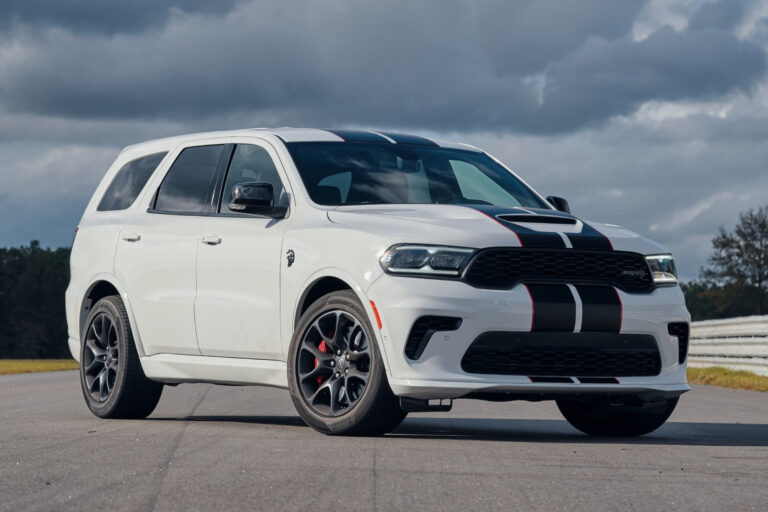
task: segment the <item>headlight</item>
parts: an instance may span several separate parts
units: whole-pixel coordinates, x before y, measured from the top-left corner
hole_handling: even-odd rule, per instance
[[[380,259],[380,263],[385,272],[397,274],[417,274],[441,276],[459,276],[474,253],[473,249],[451,247],[404,245],[400,245],[389,248]]]
[[[678,282],[675,264],[672,255],[667,254],[665,255],[659,255],[647,256],[646,260],[648,264],[655,283],[660,284],[665,284],[676,283]]]

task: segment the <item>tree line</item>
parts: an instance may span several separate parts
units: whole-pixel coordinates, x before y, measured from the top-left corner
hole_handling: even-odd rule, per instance
[[[42,248],[37,241],[32,241],[29,246],[0,249],[0,358],[69,358],[64,302],[64,295],[69,279],[69,248]],[[742,213],[734,230],[729,232],[721,227],[712,241],[712,251],[706,267],[701,270],[699,278],[681,285],[690,311],[694,320],[768,314],[768,206]]]
[[[694,320],[768,314],[768,205],[755,209],[751,209],[739,215],[739,220],[733,231],[728,232],[721,226],[712,241],[712,251],[709,257],[707,266],[701,269],[698,279],[681,285],[686,297],[687,306]]]
[[[39,242],[33,241],[26,247],[0,248],[0,358],[60,358],[69,357],[64,300],[64,295],[69,279],[69,248],[47,249],[41,248]]]

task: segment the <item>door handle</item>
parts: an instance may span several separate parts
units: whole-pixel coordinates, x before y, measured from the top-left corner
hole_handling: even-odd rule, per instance
[[[135,242],[140,240],[141,239],[141,235],[137,233],[123,233],[121,236],[122,240],[129,242]]]
[[[202,242],[209,245],[216,245],[220,244],[222,240],[219,236],[215,235],[206,235],[202,237]]]

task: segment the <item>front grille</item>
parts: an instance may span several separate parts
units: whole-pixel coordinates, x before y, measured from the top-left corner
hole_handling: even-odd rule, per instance
[[[668,323],[668,333],[671,335],[676,336],[678,340],[679,360],[679,364],[681,364],[685,361],[687,354],[689,342],[689,325],[685,322]]]
[[[636,253],[617,251],[588,251],[565,249],[490,248],[480,251],[470,263],[463,277],[464,281],[475,287],[493,289],[509,289],[521,282],[546,282],[600,284],[615,286],[627,292],[646,293],[653,290],[654,283],[644,256]]]
[[[649,335],[629,335],[602,333],[550,333],[488,332],[479,336],[467,350],[461,361],[461,367],[466,373],[530,376],[619,377],[658,375],[661,369],[661,359],[655,339]]]
[[[428,344],[429,340],[434,333],[438,331],[455,331],[460,327],[462,320],[461,318],[439,316],[422,316],[415,321],[406,342],[405,349],[405,353],[408,358],[415,360],[419,358]]]

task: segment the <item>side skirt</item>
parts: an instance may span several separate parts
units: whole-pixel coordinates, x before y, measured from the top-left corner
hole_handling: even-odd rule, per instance
[[[283,388],[287,388],[287,367],[284,361],[184,355],[168,354],[158,354],[140,358],[143,370],[148,378],[156,381],[168,383],[209,383],[235,385],[259,385]]]

